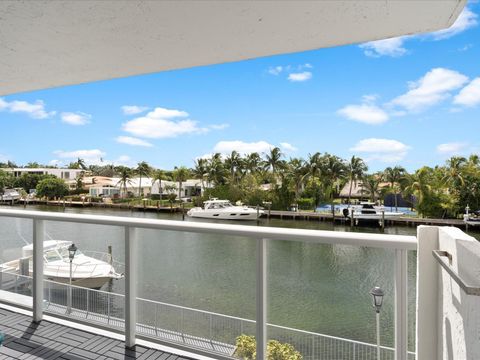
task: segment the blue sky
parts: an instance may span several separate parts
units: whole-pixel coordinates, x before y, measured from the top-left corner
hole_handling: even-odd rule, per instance
[[[0,146],[0,161],[11,160],[19,164],[35,161],[48,164],[66,164],[80,157],[91,163],[110,163],[132,165],[144,160],[156,167],[170,169],[177,165],[193,166],[195,158],[217,152],[265,152],[272,146],[280,146],[287,157],[307,157],[310,152],[329,152],[348,159],[354,154],[367,160],[371,172],[400,163],[410,171],[425,165],[442,164],[449,156],[480,153],[480,31],[479,20],[480,4],[470,3],[452,28],[441,32],[306,52],[92,83],[0,97],[0,118],[3,137]]]

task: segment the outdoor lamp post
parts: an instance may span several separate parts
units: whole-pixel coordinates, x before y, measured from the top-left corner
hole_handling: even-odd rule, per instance
[[[70,264],[69,285],[67,303],[67,313],[69,314],[71,313],[72,301],[72,264],[75,254],[77,250],[77,247],[72,243],[73,244],[68,247],[69,258]]]
[[[382,306],[384,294],[384,291],[379,287],[374,287],[370,292],[373,298],[373,307],[375,308],[376,314],[376,322],[377,342],[377,360],[380,360],[380,311]]]

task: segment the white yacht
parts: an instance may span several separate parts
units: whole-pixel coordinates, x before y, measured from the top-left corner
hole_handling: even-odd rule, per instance
[[[111,262],[108,261],[109,255],[104,253],[93,253],[88,256],[77,249],[72,262],[72,285],[80,286],[90,288],[99,289],[111,279],[122,279],[123,275],[116,272]],[[45,279],[62,283],[69,283],[70,279],[70,264],[68,247],[73,243],[69,241],[49,240],[44,242],[44,275]],[[21,274],[21,260],[17,259],[0,265],[0,271]],[[33,255],[33,244],[22,247],[22,258],[31,259]],[[29,261],[29,274],[33,273],[33,266],[32,261]]]
[[[0,196],[0,201],[9,202],[13,202],[18,201],[21,197],[20,193],[15,189],[4,189],[3,195],[2,193]]]
[[[472,213],[469,212],[470,209],[468,205],[466,208],[466,212],[464,215],[464,221],[467,225],[474,226],[480,226],[480,210],[475,211]]]
[[[354,220],[357,224],[361,221],[378,221],[380,224],[383,216],[386,219],[390,219],[398,217],[404,215],[404,213],[400,212],[385,211],[385,208],[382,206],[376,206],[376,204],[372,202],[361,202],[360,205],[355,206],[355,205],[348,208],[343,209],[343,213],[346,218],[351,219],[353,213]]]
[[[210,219],[235,220],[255,220],[264,213],[264,211],[249,207],[232,205],[229,200],[220,200],[215,198],[204,202],[204,208],[198,207],[193,208],[187,212],[188,216],[192,217]]]

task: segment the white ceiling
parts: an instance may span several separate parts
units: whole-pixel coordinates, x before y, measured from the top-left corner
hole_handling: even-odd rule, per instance
[[[466,0],[386,0],[248,1],[187,0],[179,1],[125,1],[119,0],[91,1],[21,1],[1,0],[0,5],[0,95],[147,73],[241,60],[277,54],[288,53],[430,31],[446,28],[454,22],[465,5]]]

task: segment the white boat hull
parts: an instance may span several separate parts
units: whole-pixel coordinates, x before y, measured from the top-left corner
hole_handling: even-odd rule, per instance
[[[109,281],[114,278],[110,277],[95,277],[97,278],[89,277],[91,278],[76,279],[72,279],[72,285],[82,287],[94,289],[99,289]],[[53,277],[45,276],[45,280],[48,280],[56,282],[65,284],[69,284],[69,278],[61,277]]]
[[[226,220],[256,220],[258,217],[256,211],[247,212],[243,211],[223,213],[221,212],[214,212],[198,211],[190,212],[186,214],[193,218],[213,219]],[[259,215],[263,215],[263,211],[259,211]]]

